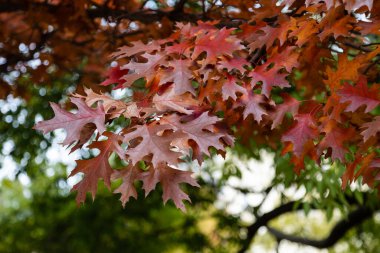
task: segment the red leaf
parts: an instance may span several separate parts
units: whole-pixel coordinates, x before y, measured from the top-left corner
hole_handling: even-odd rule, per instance
[[[294,117],[296,122],[289,131],[288,131],[283,135],[281,140],[284,142],[291,142],[293,145],[293,151],[296,156],[300,157],[302,154],[306,143],[318,137],[318,132],[316,128],[317,127],[315,121],[310,114],[298,114]]]
[[[214,124],[220,120],[215,116],[209,116],[207,112],[203,112],[200,116],[193,120],[187,122],[181,123],[182,118],[177,115],[173,114],[163,118],[163,122],[172,125],[173,129],[177,131],[181,131],[184,135],[178,139],[180,139],[182,143],[187,143],[188,140],[193,140],[198,146],[201,152],[209,156],[210,155],[208,149],[210,147],[214,147],[220,150],[224,150],[224,147],[220,141],[220,138],[228,138],[227,134],[217,133]]]
[[[154,122],[148,125],[140,125],[135,127],[135,130],[129,133],[125,134],[124,138],[124,142],[128,143],[133,140],[143,139],[138,143],[132,147],[129,147],[126,152],[131,160],[134,166],[138,161],[142,160],[145,156],[152,155],[152,163],[155,168],[159,163],[163,162],[167,162],[170,164],[177,164],[177,160],[182,154],[171,150],[173,146],[171,144],[175,138],[182,137],[177,133],[164,134],[164,130],[172,130],[172,127],[169,125],[160,125],[159,122]]]
[[[136,80],[141,78],[145,78],[145,79],[148,83],[152,81],[153,79],[157,74],[156,69],[157,67],[165,62],[166,55],[161,54],[157,53],[158,54],[153,55],[146,53],[145,53],[141,56],[147,59],[147,62],[143,63],[137,62],[131,62],[127,64],[122,67],[124,69],[129,69],[133,71],[134,72],[130,74],[125,76],[124,80],[125,80],[126,85],[130,85]],[[131,80],[130,77],[134,77]]]
[[[199,187],[199,185],[194,178],[191,177],[192,172],[176,170],[163,164],[161,164],[157,167],[151,168],[146,172],[142,174],[143,187],[147,196],[155,187],[158,182],[162,184],[163,193],[162,197],[165,204],[169,199],[172,199],[177,208],[181,209],[183,211],[187,211],[183,202],[185,200],[191,202],[189,196],[180,189],[179,184],[184,182],[193,186]]]
[[[230,75],[227,75],[227,77],[224,82],[222,88],[222,94],[223,100],[228,100],[229,96],[230,97],[234,100],[238,99],[237,98],[236,93],[247,94],[247,90],[243,87],[237,84],[237,80],[234,76]]]
[[[271,114],[271,118],[273,121],[271,128],[272,129],[274,129],[281,124],[286,113],[290,112],[293,116],[294,115],[298,112],[298,107],[299,109],[300,102],[289,95],[285,93],[282,96],[284,100],[282,104],[277,105],[273,114]]]
[[[262,95],[254,94],[252,91],[240,97],[239,102],[241,103],[236,106],[244,106],[243,118],[246,119],[250,114],[253,116],[254,120],[260,123],[263,115],[267,115],[265,109],[259,104],[264,102],[264,96]]]
[[[207,56],[204,64],[215,64],[218,56],[226,55],[232,57],[232,54],[234,51],[243,49],[243,47],[240,43],[240,40],[233,36],[231,36],[231,32],[235,29],[228,29],[224,28],[220,30],[210,31],[207,34],[198,36],[195,42],[194,50],[191,59],[195,60],[201,53],[206,52]]]
[[[293,36],[297,37],[297,41],[295,43],[298,47],[302,47],[305,44],[310,41],[310,38],[315,36],[319,31],[317,27],[317,23],[316,21],[312,19],[308,19],[308,20],[301,22],[297,25],[300,27],[295,29],[289,34],[289,38]]]
[[[295,47],[286,47],[285,49],[280,52],[279,52],[277,48],[274,49],[268,58],[268,59],[265,65],[266,66],[273,64],[276,70],[280,70],[281,68],[285,68],[289,73],[293,71],[291,70],[298,67],[300,63],[298,62],[299,55],[300,54],[295,51]]]
[[[375,136],[376,136],[377,133],[380,132],[380,116],[378,116],[371,122],[370,122],[363,124],[362,128],[368,128],[360,133],[363,137],[365,143],[370,137]]]
[[[345,9],[349,11],[353,11],[363,6],[367,6],[369,10],[371,10],[373,5],[373,0],[344,0],[342,1],[345,6]],[[333,0],[323,0],[324,1],[328,10],[332,8],[340,6],[342,4],[341,1]],[[307,6],[308,5],[313,4],[317,4],[321,1],[319,0],[310,0],[306,1]],[[294,0],[289,0],[292,2],[294,2]]]
[[[174,88],[174,90],[173,90],[175,94],[180,95],[186,92],[189,92],[195,95],[195,91],[193,87],[192,88],[191,80],[190,80],[193,76],[193,75],[192,71],[188,68],[191,66],[191,61],[187,59],[183,60],[179,59],[180,60],[176,60],[170,61],[169,66],[171,69],[163,71],[160,83],[173,82]]]
[[[75,169],[70,173],[69,177],[76,175],[78,173],[83,173],[84,175],[83,179],[78,183],[74,186],[72,190],[78,191],[76,199],[78,204],[85,201],[87,192],[91,192],[93,200],[95,197],[96,193],[99,179],[103,179],[106,186],[110,189],[110,178],[113,171],[108,161],[110,155],[113,152],[117,153],[121,159],[125,159],[124,150],[120,147],[119,143],[122,139],[121,135],[117,135],[110,132],[106,132],[103,134],[109,138],[104,141],[96,141],[89,145],[89,148],[95,148],[100,150],[100,153],[97,157],[85,160],[77,160],[77,165]]]
[[[76,141],[80,140],[81,131],[84,126],[89,123],[94,123],[101,134],[105,131],[105,127],[104,123],[105,119],[105,114],[103,106],[99,106],[95,109],[88,107],[83,100],[79,98],[71,97],[70,100],[78,107],[78,112],[75,114],[68,112],[62,109],[56,104],[51,102],[50,104],[53,110],[55,115],[52,119],[44,121],[38,122],[33,128],[39,130],[45,134],[54,130],[62,128],[66,130],[66,137],[62,144],[65,145],[69,145]]]
[[[110,69],[107,74],[108,78],[99,85],[107,86],[113,84],[117,84],[117,85],[114,89],[123,88],[123,84],[125,81],[122,77],[125,75],[127,75],[129,71],[128,69],[120,69],[120,67],[119,66],[111,68]]]
[[[225,68],[229,72],[233,71],[235,69],[239,71],[241,73],[243,73],[247,70],[243,67],[250,64],[249,63],[246,59],[239,57],[235,57],[230,59],[226,57],[223,57],[222,60],[217,63],[218,70],[219,69],[223,69]]]
[[[118,51],[110,55],[113,59],[114,58],[118,59],[126,57],[130,57],[139,53],[150,53],[160,49],[160,45],[156,42],[154,41],[150,43],[146,44],[140,41],[135,41],[137,42],[131,42],[132,46],[125,46],[118,48]]]
[[[191,108],[192,109],[198,106],[199,105],[199,101],[194,99],[191,95],[190,93],[180,95],[176,95],[173,90],[173,88],[171,88],[161,95],[156,94],[153,98],[152,100],[156,109],[161,112],[173,111],[185,114],[191,114],[192,112]]]
[[[355,87],[350,85],[351,84],[346,83],[342,89],[337,92],[340,97],[340,101],[343,103],[347,102],[349,103],[345,111],[349,111],[353,112],[357,110],[360,106],[365,106],[366,108],[365,112],[367,113],[374,109],[374,108],[380,104],[379,96],[380,92],[379,88],[374,85],[370,88],[368,88],[366,79],[365,77],[361,77]]]
[[[269,98],[272,87],[276,86],[281,88],[290,87],[290,86],[289,82],[284,78],[289,74],[283,73],[278,73],[278,71],[276,68],[272,68],[269,70],[267,72],[263,66],[259,66],[254,69],[254,71],[250,72],[248,76],[252,77],[251,85],[254,86],[257,82],[262,81],[262,94]]]
[[[318,145],[319,153],[328,148],[331,148],[331,156],[332,160],[338,159],[343,162],[345,159],[344,155],[347,153],[347,149],[344,144],[349,141],[354,137],[354,130],[351,128],[340,128],[335,120],[329,120],[322,131],[326,133],[326,135]]]
[[[287,39],[287,35],[290,30],[292,30],[296,29],[296,21],[293,17],[289,19],[284,19],[280,21],[280,25],[276,27],[272,27],[268,25],[262,28],[261,29],[262,33],[258,33],[254,34],[256,35],[253,40],[248,46],[250,49],[250,51],[254,51],[256,49],[263,47],[265,44],[267,48],[268,48],[272,46],[274,42],[278,39],[279,41],[280,46],[284,44]]]
[[[84,98],[87,105],[91,107],[93,105],[101,101],[105,112],[111,114],[111,118],[114,118],[120,116],[123,112],[127,110],[128,105],[122,101],[120,100],[116,100],[109,96],[104,94],[98,94],[93,91],[90,89],[85,88],[85,90],[86,96],[84,96],[77,94],[72,95],[79,98]]]
[[[342,17],[340,17],[340,9],[336,9],[331,11],[324,17],[319,26],[322,27],[322,31],[318,36],[322,42],[324,40],[332,34],[335,40],[341,36],[347,36],[352,28],[353,28],[351,24],[356,22],[355,18],[348,15],[346,15]]]
[[[183,42],[169,46],[166,47],[165,50],[168,54],[175,54],[184,55],[188,57],[190,56],[190,51],[191,43],[188,41],[183,41]]]
[[[122,184],[116,189],[115,189],[114,193],[121,193],[120,201],[122,202],[123,207],[125,207],[125,204],[129,201],[130,197],[137,199],[137,193],[135,188],[134,183],[136,180],[140,180],[143,172],[141,170],[134,166],[129,165],[121,170],[114,171],[114,172],[111,177],[112,181],[113,180],[120,178],[122,179]]]
[[[380,168],[379,159],[374,159],[376,153],[372,152],[363,156],[358,154],[353,162],[348,165],[346,170],[342,176],[342,188],[345,189],[350,182],[353,182],[358,179],[359,176],[363,176],[363,183],[368,184],[372,188],[374,182],[376,173],[378,173],[378,168]],[[359,169],[356,168],[360,165]],[[355,173],[356,169],[358,171]]]

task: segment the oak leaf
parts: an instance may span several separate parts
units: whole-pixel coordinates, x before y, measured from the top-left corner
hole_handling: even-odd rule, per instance
[[[65,145],[70,145],[76,141],[80,140],[81,131],[84,126],[89,123],[95,124],[100,134],[105,131],[105,127],[104,123],[105,119],[105,113],[103,107],[101,105],[94,109],[88,106],[82,99],[74,97],[69,98],[78,108],[78,112],[75,114],[65,111],[56,104],[51,102],[50,104],[53,110],[55,115],[52,119],[44,121],[38,122],[33,128],[39,130],[45,134],[54,130],[62,128],[66,131],[66,137],[62,144]]]
[[[235,77],[231,75],[227,75],[225,80],[223,80],[222,93],[223,100],[228,100],[229,96],[230,97],[234,100],[238,99],[237,98],[236,93],[245,94],[247,94],[247,90],[243,87],[238,84],[237,81],[238,81]]]
[[[85,160],[76,160],[77,165],[75,169],[70,173],[69,177],[76,175],[78,173],[84,173],[84,178],[73,187],[72,191],[78,191],[77,195],[76,200],[78,204],[84,202],[86,198],[86,193],[90,191],[94,200],[97,190],[98,184],[98,180],[102,179],[107,187],[110,188],[110,178],[113,171],[109,163],[108,159],[112,152],[115,152],[121,159],[125,159],[125,152],[120,145],[122,138],[120,135],[114,134],[110,132],[105,132],[104,135],[109,139],[102,141],[95,141],[88,146],[89,148],[93,149],[95,148],[100,150],[100,154],[94,158],[89,159]]]
[[[309,142],[317,138],[318,136],[318,132],[316,122],[310,114],[298,114],[293,117],[296,121],[292,127],[282,136],[281,140],[284,142],[291,142],[293,145],[293,151],[295,155],[299,157],[303,154],[304,146]]]
[[[117,84],[117,87],[116,85],[115,89],[122,88],[125,81],[122,77],[129,73],[129,70],[127,69],[122,69],[118,66],[116,67],[110,68],[107,75],[109,77],[99,85],[107,86],[113,84]]]
[[[138,79],[143,78],[147,81],[147,83],[151,82],[156,75],[157,75],[156,68],[161,64],[165,63],[165,61],[166,55],[158,53],[154,55],[146,53],[145,53],[141,56],[146,59],[148,61],[143,63],[139,62],[135,62],[133,61],[121,67],[124,69],[129,69],[133,72],[129,75],[126,75],[124,79],[125,80],[127,85],[131,85],[132,83]],[[129,77],[134,77],[131,79],[127,78]]]
[[[199,104],[199,101],[194,99],[189,93],[185,94],[179,95],[174,92],[174,88],[170,88],[162,94],[161,95],[155,94],[152,100],[156,109],[161,112],[174,111],[181,113],[187,114],[191,114],[192,113],[192,109],[196,108]]]
[[[240,40],[234,36],[231,35],[231,32],[235,29],[228,29],[224,28],[220,30],[211,31],[206,34],[198,36],[195,42],[194,50],[192,54],[191,59],[196,60],[201,53],[206,52],[207,56],[204,64],[215,64],[217,60],[217,57],[224,55],[232,57],[232,52],[245,48],[240,44]]]
[[[250,115],[252,115],[254,120],[260,123],[264,115],[268,115],[266,111],[260,104],[264,102],[264,97],[263,95],[255,94],[251,91],[247,93],[249,94],[243,94],[239,99],[239,104],[236,105],[236,107],[243,106],[244,108],[243,114],[243,118],[245,119]]]
[[[134,131],[125,134],[123,142],[131,144],[131,141],[137,141],[143,139],[136,144],[131,146],[127,149],[126,153],[129,157],[134,165],[139,161],[143,160],[143,158],[149,155],[153,155],[151,161],[155,168],[159,163],[164,162],[171,164],[177,164],[177,161],[181,154],[172,150],[173,146],[171,144],[174,139],[181,137],[180,133],[172,133],[166,134],[165,131],[168,130],[172,130],[172,126],[165,124],[161,124],[157,121],[148,124],[136,126]]]
[[[271,129],[274,129],[281,124],[286,113],[290,113],[293,115],[297,114],[300,104],[300,102],[289,95],[285,93],[282,96],[284,100],[282,104],[277,105],[275,109],[275,112],[271,114],[272,124]]]
[[[284,78],[289,74],[283,73],[279,73],[277,68],[272,68],[269,70],[265,70],[265,66],[260,66],[255,68],[252,72],[250,72],[248,76],[252,78],[251,82],[252,88],[257,82],[262,81],[262,94],[269,98],[272,88],[273,87],[275,86],[283,88],[290,87],[290,86],[289,82]]]
[[[373,0],[341,0],[343,1],[338,0],[323,0],[325,3],[328,10],[332,8],[340,6],[342,3],[343,2],[344,6],[347,11],[354,11],[358,9],[363,6],[367,6],[368,9],[371,10],[373,5]],[[321,1],[319,0],[307,0],[306,3],[306,5],[315,4],[319,3]],[[289,0],[293,2],[295,0]]]
[[[210,155],[209,151],[209,147],[213,147],[220,150],[224,150],[224,147],[219,139],[224,138],[228,138],[228,135],[222,133],[218,133],[215,128],[214,124],[215,124],[220,120],[215,116],[209,116],[208,112],[204,112],[198,117],[190,121],[180,123],[184,120],[179,115],[173,114],[163,118],[164,122],[171,125],[174,130],[182,132],[183,136],[179,138],[181,141],[181,143],[187,143],[187,141],[192,140],[196,143],[200,150],[200,152],[205,154],[208,156]]]
[[[188,195],[181,190],[179,184],[184,183],[189,184],[193,186],[199,187],[199,185],[194,178],[191,177],[192,172],[177,170],[179,169],[174,169],[162,163],[158,166],[150,169],[142,174],[141,178],[143,182],[143,189],[145,190],[145,194],[148,195],[156,186],[159,181],[162,186],[163,193],[162,197],[165,204],[169,199],[172,199],[176,207],[183,211],[187,211],[183,202],[184,200],[191,201]]]
[[[318,34],[318,36],[321,40],[322,41],[324,40],[331,35],[336,39],[340,37],[341,36],[347,36],[352,28],[353,30],[351,23],[357,22],[356,21],[356,19],[348,15],[341,18],[338,17],[340,16],[335,16],[335,12],[334,11],[330,11],[326,17],[324,18],[320,24],[320,27],[322,27],[322,32]]]
[[[192,45],[188,40],[180,42],[180,43],[169,46],[166,47],[165,50],[168,54],[174,54],[183,55],[187,57],[190,57],[190,50]]]
[[[361,134],[363,137],[364,142],[366,142],[370,137],[375,136],[376,136],[376,134],[380,132],[380,116],[378,116],[371,122],[370,122],[363,124],[362,128],[366,128],[365,130],[361,132]]]
[[[144,43],[140,41],[135,41],[137,42],[131,42],[132,46],[123,46],[117,49],[119,50],[111,54],[112,59],[113,58],[119,59],[121,58],[130,57],[140,53],[151,53],[155,51],[160,50],[160,45],[156,42],[154,41],[147,44],[144,44]]]
[[[380,104],[380,97],[379,99],[380,89],[375,85],[368,89],[366,78],[365,77],[361,77],[358,82],[355,86],[351,86],[350,84],[346,83],[342,89],[338,90],[338,94],[340,98],[341,103],[348,103],[346,110],[352,112],[356,111],[359,107],[364,106],[366,107],[365,112],[367,113],[374,109],[374,108]]]
[[[268,25],[260,29],[261,31],[255,33],[256,37],[253,40],[248,46],[248,47],[252,53],[255,49],[257,49],[263,47],[264,45],[268,48],[272,46],[276,40],[279,40],[279,45],[281,46],[284,44],[288,37],[288,32],[292,30],[296,29],[296,20],[293,18],[288,19],[284,18],[284,19],[280,20],[279,25],[275,27],[270,26]]]
[[[195,91],[192,85],[190,80],[193,76],[192,72],[189,68],[191,65],[191,61],[188,59],[181,59],[175,60],[170,61],[168,65],[171,68],[162,72],[160,79],[161,84],[168,82],[173,82],[174,89],[173,90],[175,94],[180,95],[186,92],[189,92],[195,95]]]
[[[72,96],[85,99],[86,104],[91,107],[92,105],[96,104],[101,101],[105,112],[111,114],[111,118],[114,118],[120,116],[126,109],[127,111],[127,104],[120,100],[116,100],[109,96],[104,94],[99,94],[95,93],[92,89],[86,88],[84,90],[86,94],[86,96],[84,96],[79,94],[75,94]]]
[[[299,47],[301,47],[308,42],[310,42],[310,37],[312,37],[319,32],[316,21],[312,19],[311,19],[304,21],[297,24],[298,28],[296,28],[292,31],[289,33],[289,37],[293,37],[293,36],[297,37],[297,41],[294,43]]]
[[[359,79],[359,68],[362,66],[363,62],[356,58],[352,60],[349,60],[347,54],[343,53],[338,56],[338,58],[337,67],[335,71],[331,66],[327,66],[326,70],[327,80],[324,81],[330,88],[332,91],[336,91],[337,89],[341,88],[342,84],[342,80],[348,81],[347,80],[355,82]]]
[[[234,70],[238,70],[242,74],[247,70],[243,67],[249,65],[249,63],[246,59],[239,57],[227,58],[229,57],[223,57],[217,64],[217,68],[220,69],[227,69],[228,72],[230,72]]]
[[[297,68],[300,64],[298,60],[299,54],[299,53],[295,51],[295,47],[286,47],[284,50],[280,51],[276,48],[269,54],[267,62],[266,61],[265,66],[274,65],[273,68],[276,70],[280,70],[281,68],[285,68],[287,72],[291,73],[293,68]]]
[[[118,188],[114,190],[114,193],[121,193],[120,201],[122,202],[123,207],[125,207],[125,204],[129,201],[130,197],[137,199],[137,193],[136,189],[134,185],[134,182],[141,179],[141,175],[143,172],[138,168],[136,166],[128,165],[128,166],[120,170],[115,170],[111,176],[111,179],[114,180],[121,178],[122,179],[122,183]]]
[[[338,159],[343,162],[345,159],[345,155],[348,150],[345,146],[345,143],[350,141],[355,136],[354,133],[355,131],[351,128],[341,128],[335,120],[328,120],[324,127],[322,131],[326,134],[319,144],[318,143],[318,148],[321,154],[323,150],[331,148],[331,156],[332,160]]]

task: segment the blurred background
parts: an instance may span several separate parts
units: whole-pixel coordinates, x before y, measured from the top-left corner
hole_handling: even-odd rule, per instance
[[[68,94],[83,91],[83,86],[90,87],[95,90],[120,95],[97,85],[106,78],[102,73],[111,64],[108,54],[130,41],[149,37],[160,38],[170,34],[173,24],[182,19],[186,20],[186,15],[180,16],[184,1],[112,1],[8,1],[0,0],[0,184],[0,252],[92,252],[236,252],[247,247],[249,252],[380,252],[380,225],[379,200],[376,192],[358,184],[354,184],[342,191],[340,177],[345,169],[336,164],[332,166],[323,163],[321,167],[309,162],[300,176],[296,176],[291,166],[290,158],[264,143],[256,143],[253,139],[243,143],[238,141],[235,147],[228,151],[225,159],[220,156],[214,156],[201,167],[191,164],[183,164],[182,169],[193,170],[202,188],[185,187],[193,202],[187,206],[187,213],[180,212],[170,201],[163,206],[160,191],[155,191],[144,199],[144,192],[139,192],[139,198],[130,200],[123,209],[117,195],[110,193],[100,182],[97,198],[78,208],[70,189],[80,178],[67,178],[77,159],[86,159],[92,154],[87,150],[78,150],[71,154],[59,145],[66,134],[61,130],[44,136],[32,129],[35,122],[53,117],[48,101],[59,103],[71,108],[66,102]],[[150,13],[140,13],[145,8],[173,13],[169,16],[147,22]],[[195,12],[202,8],[202,1],[190,1],[192,5],[187,5],[187,14],[191,9]],[[129,16],[130,19],[117,19],[122,13],[139,13],[140,16]],[[216,17],[221,11],[216,6],[213,12]]]

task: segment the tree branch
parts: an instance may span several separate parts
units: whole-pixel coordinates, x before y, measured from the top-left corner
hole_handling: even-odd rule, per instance
[[[295,201],[291,201],[278,207],[267,213],[263,215],[259,218],[252,225],[247,228],[247,236],[245,240],[243,241],[241,249],[237,252],[242,253],[244,253],[248,248],[251,242],[251,241],[261,226],[266,226],[269,221],[286,213],[290,212],[294,210],[298,210],[302,208],[302,205],[298,205],[296,209],[294,209],[295,207],[296,202]]]
[[[200,15],[192,14],[183,12],[183,7],[186,1],[180,0],[176,6],[172,11],[152,10],[139,10],[135,12],[130,12],[126,10],[120,9],[111,9],[104,5],[100,6],[96,6],[96,8],[90,8],[86,10],[87,14],[89,18],[97,18],[101,17],[105,18],[109,18],[117,20],[124,19],[128,19],[132,21],[138,21],[142,23],[147,24],[160,21],[164,16],[173,21],[184,21],[195,22],[198,20],[205,18]],[[45,8],[51,13],[57,13],[61,7],[61,5],[54,5],[48,4],[44,2],[38,3],[39,2],[26,4],[22,1],[12,0],[0,0],[0,13],[9,12],[26,11],[33,7],[37,9]]]
[[[341,43],[344,45],[350,47],[354,49],[368,53],[372,51],[371,49],[364,47],[362,46],[364,45],[359,45],[352,43],[348,41],[344,42]]]
[[[176,4],[174,8],[174,11],[181,12],[183,12],[185,4],[186,4],[187,0],[179,0]]]
[[[364,72],[362,73],[366,75],[369,71],[371,68],[380,63],[380,58],[376,60],[370,64],[368,66],[364,71]]]
[[[297,243],[301,244],[315,247],[320,249],[327,248],[332,246],[340,239],[344,236],[347,231],[371,217],[374,212],[374,210],[370,208],[366,207],[361,207],[348,214],[347,218],[337,223],[326,238],[321,240],[316,240],[287,234],[268,226],[267,227],[270,233],[275,236],[277,240],[286,240]]]
[[[243,253],[248,249],[250,245],[252,240],[261,226],[267,226],[268,222],[286,213],[303,209],[303,204],[295,201],[291,201],[278,207],[267,213],[258,218],[253,224],[247,227],[247,237],[242,241],[241,248],[238,252]],[[360,205],[355,197],[347,195],[345,195],[345,199],[350,206]],[[363,195],[364,204],[367,200],[368,195]],[[312,205],[310,208],[315,209],[316,207]],[[376,208],[379,209],[380,205]],[[349,220],[351,217],[346,218]]]

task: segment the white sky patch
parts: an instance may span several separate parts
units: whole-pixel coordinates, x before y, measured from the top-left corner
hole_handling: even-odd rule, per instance
[[[241,215],[243,211],[249,206],[256,206],[260,204],[265,195],[258,193],[244,194],[234,188],[241,188],[258,192],[262,191],[270,185],[275,175],[275,171],[273,161],[274,155],[262,150],[261,155],[262,160],[257,160],[252,158],[244,160],[228,152],[225,160],[220,156],[213,157],[213,165],[218,168],[212,174],[213,180],[219,181],[223,173],[221,167],[225,166],[226,160],[232,161],[235,166],[241,171],[242,176],[239,178],[235,176],[231,176],[224,187],[223,186],[215,204],[217,208],[224,209],[229,213],[233,215],[240,215],[244,222],[249,222],[254,218],[250,215]],[[267,199],[263,204],[263,211],[272,210],[279,202],[279,197],[280,195],[273,191],[267,198]]]
[[[156,5],[155,1],[147,1],[144,6],[146,10],[147,9],[156,10],[158,9],[157,3]]]
[[[111,92],[111,96],[115,99],[122,99],[129,96],[132,96],[132,90],[130,89],[119,89],[115,90],[112,90]]]
[[[67,167],[66,172],[68,176],[71,171],[75,168],[76,164],[75,160],[77,160],[81,158],[79,150],[76,151],[70,154],[70,150],[60,144],[64,139],[66,135],[65,131],[63,129],[60,129],[53,131],[56,136],[53,141],[51,146],[48,150],[46,154],[47,159],[49,165],[53,166],[57,163],[64,163]],[[81,180],[82,176],[76,175],[67,179],[67,183],[70,188],[74,186],[78,182]]]
[[[14,180],[17,172],[17,165],[10,156],[6,156],[1,159],[0,177],[0,181],[1,181],[6,178],[12,180]]]
[[[284,240],[280,242],[279,248],[279,252],[284,253],[289,252],[293,252],[312,253],[326,253],[329,251],[326,249],[322,249],[322,250],[309,246],[300,246],[299,244],[290,242],[285,240]]]

